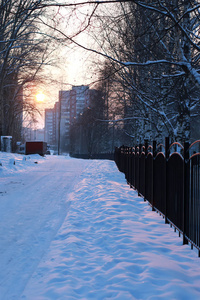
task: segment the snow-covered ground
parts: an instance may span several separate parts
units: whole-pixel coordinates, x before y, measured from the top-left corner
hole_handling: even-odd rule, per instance
[[[80,160],[62,156],[48,156],[43,158],[37,155],[24,156],[15,154],[0,153],[0,219],[0,300],[41,300],[105,299],[168,299],[192,300],[200,299],[200,260],[197,256],[197,250],[191,250],[188,245],[182,245],[182,240],[164,221],[157,213],[151,211],[151,207],[138,196],[136,192],[127,185],[123,174],[118,171],[114,162],[97,160]]]

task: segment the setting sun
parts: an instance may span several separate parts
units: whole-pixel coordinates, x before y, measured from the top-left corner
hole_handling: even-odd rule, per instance
[[[36,100],[39,102],[43,102],[45,98],[45,96],[42,92],[38,92],[40,93],[36,94]]]

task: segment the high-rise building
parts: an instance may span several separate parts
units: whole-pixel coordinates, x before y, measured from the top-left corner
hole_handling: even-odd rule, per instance
[[[70,149],[70,127],[76,120],[79,115],[89,104],[89,86],[86,86],[82,85],[80,86],[73,86],[71,90],[67,91],[60,91],[59,94],[59,100],[61,109],[60,118],[60,144],[61,152],[68,152]]]
[[[73,95],[72,98],[75,99],[75,108],[76,106],[75,112],[75,116],[77,117],[82,111],[83,113],[84,108],[88,106],[89,104],[89,98],[88,96],[89,86],[85,86],[83,85],[81,86],[73,86],[72,89],[71,94]],[[72,111],[71,112],[72,114]]]
[[[69,140],[70,124],[70,120],[71,98],[71,91],[60,91],[59,94],[60,114],[59,134],[60,142],[59,144],[61,153],[62,152],[68,152],[69,148]]]
[[[60,112],[59,106],[59,102],[57,102],[53,105],[55,106],[51,109],[45,109],[45,141],[55,150],[57,150],[59,133],[59,125],[60,115],[59,110]]]
[[[70,128],[76,121],[79,116],[84,110],[85,108],[90,106],[92,97],[98,92],[95,90],[90,90],[88,86],[82,85],[80,86],[73,86],[71,90],[59,91],[59,102],[55,102],[54,108],[45,110],[45,141],[49,144],[54,146],[61,153],[65,152],[69,152],[70,148]]]
[[[60,109],[59,102],[56,102],[54,106],[54,111],[53,128],[54,142],[55,150],[57,150],[59,138],[59,134],[60,118]]]
[[[51,145],[53,145],[53,126],[54,114],[54,110],[52,109],[45,109],[45,142],[46,142]]]

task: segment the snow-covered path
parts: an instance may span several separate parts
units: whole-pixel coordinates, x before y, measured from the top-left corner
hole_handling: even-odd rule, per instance
[[[39,164],[30,169],[32,173],[32,184],[27,173],[9,175],[3,179],[5,183],[13,182],[7,186],[0,185],[1,191],[5,190],[0,199],[1,224],[0,229],[1,240],[0,247],[0,264],[4,266],[0,270],[0,300],[72,300],[89,299],[150,300],[155,299],[200,300],[200,260],[197,256],[197,251],[192,251],[188,245],[182,245],[182,240],[163,220],[157,213],[153,212],[148,204],[138,197],[136,192],[127,185],[123,174],[118,171],[113,161],[79,160],[60,157],[50,157],[45,159],[40,159]],[[22,221],[26,224],[27,228],[23,228]]]
[[[77,160],[71,160],[64,157],[50,157],[43,159],[39,157],[35,157],[34,161],[39,163],[32,168],[19,174],[15,173],[0,179],[0,270],[0,299],[17,299],[15,295],[20,295],[24,288],[26,283],[46,250],[47,250],[51,241],[67,215],[69,202],[67,200],[67,196],[73,188],[73,184],[77,181],[80,174],[84,168],[84,163],[80,164]]]

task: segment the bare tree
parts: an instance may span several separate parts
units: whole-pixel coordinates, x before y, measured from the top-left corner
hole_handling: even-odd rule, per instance
[[[35,108],[34,103],[23,97],[23,90],[26,89],[27,84],[39,81],[41,82],[42,78],[38,76],[41,70],[48,62],[49,54],[51,53],[52,49],[50,42],[50,33],[41,32],[41,17],[45,15],[40,6],[40,2],[32,0],[32,1],[25,0],[19,1],[11,0],[7,1],[1,0],[0,8],[0,117],[0,131],[1,135],[12,135],[15,140],[20,139],[20,127],[22,124],[23,112],[27,111],[32,114]]]
[[[96,38],[101,40],[97,45],[103,50],[88,49],[88,50],[99,53],[116,64],[115,69],[118,69],[119,81],[124,88],[128,102],[131,102],[129,111],[140,112],[141,117],[139,126],[148,127],[146,123],[151,124],[154,128],[155,135],[161,136],[166,133],[180,140],[190,139],[190,124],[193,117],[193,111],[197,112],[199,109],[199,87],[200,83],[199,64],[200,53],[199,42],[200,37],[199,22],[199,3],[195,1],[185,1],[181,0],[171,1],[167,0],[161,1],[138,1],[134,0],[125,2],[115,1],[114,5],[110,4],[113,1],[98,2],[98,5],[107,3],[107,9],[100,12],[96,9],[96,20],[98,19],[98,25],[101,30]],[[137,113],[133,118],[139,120]],[[97,3],[93,0],[93,4]]]
[[[5,121],[20,114],[22,101],[24,109],[24,102],[19,96],[23,87],[34,79],[44,65],[49,54],[49,42],[50,34],[41,31],[41,26],[48,25],[49,30],[51,29],[56,40],[63,44],[72,43],[94,53],[99,54],[111,62],[111,66],[115,75],[112,88],[112,95],[117,99],[121,99],[116,105],[119,109],[123,103],[123,112],[120,116],[116,111],[115,116],[126,119],[125,129],[128,135],[139,137],[146,134],[152,129],[154,133],[151,137],[161,136],[166,132],[175,138],[190,139],[190,125],[193,113],[198,114],[200,77],[199,71],[200,45],[199,12],[200,6],[198,1],[172,0],[108,1],[90,1],[71,3],[58,3],[53,1],[1,0],[0,13],[0,92],[1,134],[9,134],[13,125]],[[78,9],[88,6],[89,10],[83,10],[77,29],[67,32],[60,27],[56,20],[51,23],[41,15],[49,8],[57,10],[58,21],[60,9],[65,7],[71,10],[66,26],[70,23],[70,15],[73,24],[73,15]],[[81,44],[77,39],[77,35],[84,31],[89,30],[94,24],[100,28],[96,42],[98,42],[97,48],[89,47]],[[135,134],[137,128],[141,129]],[[38,26],[38,22],[43,25]],[[32,106],[27,105],[27,109]]]

